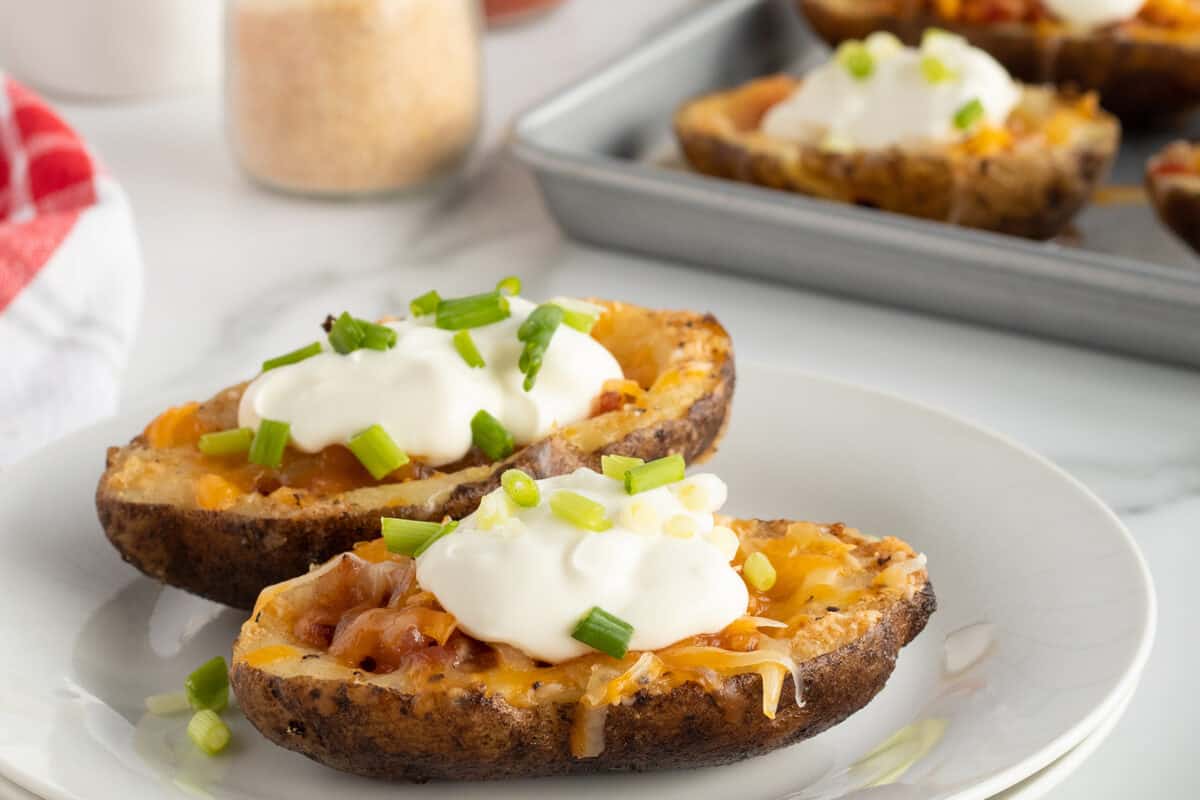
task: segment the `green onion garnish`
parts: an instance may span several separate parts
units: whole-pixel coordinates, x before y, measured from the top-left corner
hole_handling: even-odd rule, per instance
[[[414,558],[418,557],[426,551],[438,540],[451,533],[457,528],[459,523],[456,521],[450,521],[443,525],[423,543],[417,547],[413,554]]]
[[[452,339],[453,345],[458,353],[468,365],[473,368],[481,368],[485,367],[485,361],[476,346],[469,330],[464,329],[455,333]]]
[[[187,735],[196,747],[209,756],[217,755],[227,747],[231,739],[231,731],[214,711],[205,709],[198,712],[192,717],[187,726]]]
[[[955,76],[955,72],[948,67],[941,59],[933,55],[925,55],[921,58],[920,67],[922,74],[926,81],[932,84],[937,84],[952,80]]]
[[[319,342],[312,342],[311,344],[274,358],[263,361],[262,368],[263,372],[269,371],[275,368],[300,362],[321,353],[323,348]]]
[[[381,517],[381,524],[382,535],[388,552],[412,556],[420,547],[443,527],[440,523],[422,521],[388,517]]]
[[[437,308],[436,326],[440,328],[451,330],[471,329],[494,323],[507,318],[511,315],[508,299],[497,291],[487,293],[441,301]]]
[[[437,291],[432,290],[416,298],[410,302],[410,312],[415,317],[431,314],[437,311],[441,298]]]
[[[359,319],[355,319],[364,332],[361,348],[383,351],[393,348],[396,344],[398,336],[396,331],[391,327]]]
[[[953,122],[956,128],[962,131],[966,131],[973,127],[984,115],[985,109],[981,102],[978,98],[974,98],[962,106],[955,114],[953,118]]]
[[[204,434],[199,438],[198,448],[204,455],[219,456],[238,454],[247,452],[250,448],[255,435],[253,430],[248,428],[242,428]]]
[[[335,351],[341,354],[347,354],[361,347],[366,334],[360,322],[347,312],[343,312],[333,323],[329,331],[328,340]]]
[[[167,693],[152,695],[145,698],[145,705],[148,712],[157,716],[167,716],[191,709],[187,694],[183,692]]]
[[[582,311],[563,308],[563,323],[574,329],[589,335],[591,331],[598,319],[597,315]]]
[[[550,508],[555,515],[577,527],[597,532],[605,531],[613,526],[608,516],[604,505],[575,492],[567,490],[559,490],[552,495],[549,501]]]
[[[249,448],[248,460],[253,463],[272,468],[278,468],[282,462],[282,457],[290,436],[290,423],[266,419],[262,420]]]
[[[748,583],[758,591],[766,591],[773,587],[776,582],[777,574],[775,569],[767,556],[759,551],[748,556],[743,563],[743,575]]]
[[[481,409],[471,420],[471,427],[473,444],[479,448],[490,460],[497,461],[503,459],[510,455],[515,449],[513,437],[496,418],[486,411]]]
[[[683,480],[685,473],[685,460],[678,453],[629,469],[624,478],[627,493],[631,495],[640,493]]]
[[[634,629],[632,625],[598,607],[593,607],[584,618],[579,621],[572,632],[572,638],[612,657],[619,659],[625,657]]]
[[[519,360],[519,368],[526,377],[522,387],[528,392],[532,389],[542,365],[544,357],[554,333],[563,320],[564,314],[563,309],[556,305],[547,303],[538,306],[522,324],[518,330],[518,339],[525,345]]]
[[[394,441],[380,425],[376,424],[352,437],[348,442],[347,446],[372,476],[375,480],[379,480],[409,462],[409,457]]]
[[[508,469],[501,475],[501,484],[507,494],[519,507],[536,507],[540,501],[540,490],[534,480],[526,473],[518,469]]]
[[[189,705],[196,711],[207,709],[214,711],[221,711],[228,704],[228,669],[224,657],[216,656],[195,669],[185,680],[185,690]]]
[[[496,286],[496,291],[511,296],[519,295],[522,287],[521,280],[516,276],[507,276],[498,282]]]
[[[646,463],[640,458],[614,454],[606,454],[601,457],[602,473],[607,477],[623,482],[628,471]]]
[[[855,80],[862,81],[868,79],[875,71],[875,62],[874,58],[866,46],[861,41],[845,41],[838,47],[835,57],[837,61]]]

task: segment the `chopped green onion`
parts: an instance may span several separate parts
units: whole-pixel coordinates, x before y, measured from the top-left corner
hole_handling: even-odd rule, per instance
[[[312,342],[311,344],[274,358],[264,361],[262,365],[262,371],[265,372],[283,366],[297,363],[322,353],[322,345],[318,342]]]
[[[415,317],[428,315],[436,312],[441,299],[437,291],[432,290],[416,298],[410,302],[410,312]]]
[[[627,493],[633,495],[666,485],[677,482],[683,479],[685,475],[685,462],[682,456],[677,453],[630,469],[626,474],[624,478]]]
[[[253,463],[277,469],[282,463],[282,457],[290,436],[290,423],[272,420],[263,419],[254,435],[248,454],[248,460]]]
[[[519,360],[519,368],[526,377],[522,387],[528,392],[533,388],[537,376],[540,371],[544,357],[554,333],[563,320],[564,314],[563,309],[559,306],[547,303],[538,306],[522,324],[518,330],[518,339],[525,345]]]
[[[606,454],[601,457],[602,474],[610,478],[623,482],[628,471],[646,463],[640,458],[614,454]]]
[[[481,409],[471,420],[472,441],[487,457],[493,461],[501,460],[510,455],[515,449],[513,437],[496,418],[486,411]]]
[[[335,351],[341,354],[347,354],[361,348],[365,335],[361,323],[347,312],[343,312],[333,323],[329,331],[328,338],[331,345]]]
[[[851,40],[843,43],[837,50],[835,57],[837,61],[855,80],[862,81],[868,79],[875,72],[875,62],[874,58],[866,46],[862,42]]]
[[[412,556],[429,539],[436,534],[443,526],[439,523],[388,517],[381,517],[381,524],[382,535],[388,552]]]
[[[203,434],[198,441],[198,447],[201,453],[212,456],[220,456],[244,453],[248,451],[254,438],[254,430],[247,428],[241,428]]]
[[[437,308],[436,326],[440,328],[451,330],[471,329],[491,324],[507,318],[511,315],[508,299],[497,291],[487,293],[441,301]]]
[[[209,756],[217,755],[227,747],[231,739],[232,734],[228,727],[214,711],[205,709],[197,712],[191,719],[187,726],[187,735],[196,747]]]
[[[413,558],[418,557],[428,550],[436,541],[451,533],[457,528],[459,523],[456,521],[450,521],[443,525],[432,535],[413,552]]]
[[[939,58],[933,55],[925,55],[921,58],[920,65],[920,69],[925,80],[932,84],[938,84],[951,80],[956,77],[956,73]]]
[[[577,310],[567,309],[563,309],[563,323],[574,329],[586,334],[590,334],[598,319],[596,315]]]
[[[145,705],[148,712],[157,716],[167,716],[191,709],[187,694],[183,692],[167,693],[152,695],[145,698]]]
[[[614,658],[623,658],[627,652],[634,630],[632,625],[598,607],[593,607],[584,618],[579,621],[572,632],[572,638]]]
[[[519,507],[536,507],[540,501],[540,490],[534,480],[526,473],[518,469],[508,469],[501,475],[501,483],[506,493]]]
[[[393,348],[396,344],[398,336],[396,331],[391,327],[363,320],[357,319],[358,323],[364,332],[364,336],[361,344],[361,348],[383,351]]]
[[[511,296],[519,295],[522,287],[521,280],[516,276],[507,276],[497,283],[496,287],[496,291]]]
[[[748,583],[755,589],[759,591],[766,591],[773,587],[778,576],[775,569],[766,555],[760,552],[755,552],[748,556],[743,565],[743,575]]]
[[[452,339],[455,349],[467,364],[470,368],[481,368],[485,367],[485,361],[476,346],[469,330],[464,329],[457,332]]]
[[[395,442],[380,425],[376,424],[357,434],[350,439],[347,446],[372,476],[375,480],[379,480],[409,462],[409,457]]]
[[[953,122],[956,128],[962,131],[966,131],[973,127],[984,115],[985,110],[979,98],[975,98],[962,106],[955,114],[953,118]]]
[[[567,490],[559,490],[552,495],[549,502],[551,510],[555,515],[577,527],[597,532],[608,530],[612,525],[604,505],[575,492]]]
[[[185,680],[185,690],[188,702],[192,709],[199,711],[206,709],[214,711],[221,711],[228,704],[228,670],[224,656],[216,656],[195,669]]]

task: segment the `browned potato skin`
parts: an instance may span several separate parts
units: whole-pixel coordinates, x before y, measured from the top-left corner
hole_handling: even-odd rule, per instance
[[[1116,152],[1120,134],[1117,121],[1106,114],[1085,124],[1094,126],[1083,144],[1070,147],[1024,147],[1018,152],[956,157],[945,149],[890,148],[872,151],[834,152],[799,143],[774,140],[755,132],[768,108],[788,97],[800,82],[787,74],[763,78],[736,89],[701,97],[683,106],[675,116],[675,132],[687,160],[697,171],[711,175],[937,221],[1034,239],[1049,239],[1060,233],[1086,202],[1107,173]]]
[[[797,4],[817,33],[833,46],[848,39],[860,39],[877,30],[890,31],[911,46],[917,44],[926,28],[936,27],[962,35],[976,46],[992,54],[1016,79],[1029,83],[1053,83],[1099,93],[1105,107],[1129,122],[1150,121],[1191,109],[1200,103],[1200,36],[1189,42],[1143,40],[1119,36],[1107,31],[1092,33],[1074,33],[1051,36],[1020,24],[960,24],[929,14],[896,12],[901,0],[797,0]]]
[[[410,506],[351,507],[336,496],[305,512],[272,516],[206,510],[167,503],[132,501],[114,484],[113,477],[125,459],[148,451],[140,436],[124,447],[109,449],[106,470],[97,488],[96,505],[105,534],[127,562],[154,579],[236,608],[250,609],[263,588],[295,576],[362,541],[379,537],[379,516],[433,520],[470,514],[484,495],[497,488],[502,471],[516,466],[537,479],[562,474],[584,466],[598,469],[602,453],[619,453],[651,459],[679,452],[691,463],[710,458],[726,426],[735,383],[734,353],[727,333],[714,317],[690,312],[657,311],[621,304],[610,304],[611,312],[648,327],[649,335],[618,345],[631,353],[615,353],[629,377],[648,383],[656,376],[621,359],[638,351],[656,351],[659,372],[698,357],[711,359],[711,368],[703,375],[686,379],[705,382],[704,393],[687,407],[665,409],[669,417],[642,426],[625,417],[640,414],[637,409],[617,411],[595,418],[629,423],[627,434],[605,441],[595,449],[581,450],[560,432],[527,446],[479,475],[477,470],[436,502]]]
[[[804,706],[796,706],[792,678],[787,678],[775,720],[763,716],[760,677],[753,673],[729,678],[721,695],[711,695],[696,683],[686,683],[666,694],[639,693],[631,704],[610,706],[605,725],[605,750],[596,758],[577,759],[570,752],[570,733],[578,703],[545,703],[529,708],[514,707],[502,698],[475,691],[454,698],[442,693],[420,698],[363,680],[352,682],[302,675],[285,677],[272,673],[270,665],[252,668],[241,658],[243,647],[252,647],[258,623],[248,620],[235,646],[231,682],[243,713],[268,740],[328,766],[356,774],[396,780],[476,780],[613,771],[639,771],[719,765],[762,754],[811,737],[839,723],[866,705],[886,684],[901,648],[921,632],[937,604],[929,581],[911,599],[893,602],[865,635],[800,665]],[[787,521],[758,523],[764,527],[786,528]]]
[[[1156,175],[1153,170],[1167,151],[1183,150],[1191,153],[1191,162],[1196,163],[1195,146],[1185,142],[1175,142],[1148,163],[1145,181],[1146,189],[1161,221],[1196,252],[1200,254],[1200,174],[1184,176]]]

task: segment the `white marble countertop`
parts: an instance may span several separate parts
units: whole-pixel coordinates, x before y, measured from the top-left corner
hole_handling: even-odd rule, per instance
[[[1119,512],[1143,547],[1154,573],[1162,607],[1157,644],[1137,697],[1113,736],[1052,798],[1200,796],[1200,776],[1189,758],[1200,700],[1173,690],[1200,672],[1200,648],[1194,635],[1195,593],[1185,575],[1193,536],[1200,536],[1200,374],[1149,364],[690,268],[586,248],[564,240],[547,215],[529,175],[497,150],[512,114],[652,30],[692,0],[647,4],[632,0],[588,3],[576,1],[539,24],[488,35],[488,112],[483,148],[464,182],[441,192],[386,202],[330,204],[286,198],[253,188],[237,173],[224,142],[216,94],[123,107],[66,104],[62,111],[93,145],[131,195],[145,251],[147,293],[141,329],[122,388],[126,408],[192,398],[243,375],[264,356],[312,338],[313,323],[330,310],[384,313],[434,285],[446,291],[467,290],[510,273],[522,274],[532,295],[588,293],[655,305],[701,308],[716,312],[735,337],[739,360],[783,364],[895,392],[948,410],[1030,444],[1082,479]]]

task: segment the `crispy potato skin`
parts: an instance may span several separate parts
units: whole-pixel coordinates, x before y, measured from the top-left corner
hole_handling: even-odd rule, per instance
[[[1105,115],[1087,124],[1093,127],[1072,147],[1025,146],[1015,151],[980,156],[952,154],[946,149],[894,147],[875,151],[834,152],[801,143],[773,140],[756,130],[765,112],[793,92],[799,82],[788,75],[766,77],[736,89],[699,98],[681,108],[675,118],[675,132],[688,162],[701,173],[922,218],[1035,239],[1048,239],[1058,234],[1084,205],[1110,168],[1120,136],[1117,121]]]
[[[976,46],[992,54],[1018,80],[1035,84],[1052,82],[1099,93],[1104,106],[1130,123],[1146,122],[1185,111],[1200,104],[1200,36],[1187,41],[1158,41],[1137,39],[1108,32],[1052,35],[1018,24],[960,24],[929,14],[897,13],[898,0],[797,0],[797,5],[817,33],[833,46],[848,39],[860,39],[877,30],[890,31],[911,46],[919,43],[923,31],[933,26],[963,35]]]
[[[616,417],[624,434],[583,449],[561,432],[527,446],[479,476],[477,470],[427,502],[415,505],[365,504],[335,496],[301,512],[249,514],[207,510],[170,502],[150,502],[121,489],[114,478],[127,458],[147,453],[146,444],[138,439],[125,447],[109,449],[106,470],[97,488],[96,505],[106,536],[127,562],[154,579],[234,607],[250,609],[262,588],[304,573],[308,568],[379,534],[379,516],[432,520],[463,517],[475,510],[482,497],[496,488],[503,470],[517,466],[537,479],[562,474],[583,466],[597,469],[603,453],[621,453],[651,459],[681,452],[690,463],[711,456],[726,425],[735,385],[734,359],[728,335],[714,317],[684,312],[660,312],[618,305],[615,312],[638,316],[664,352],[713,357],[712,369],[701,379],[708,382],[704,393],[685,407],[666,409],[665,418],[639,425],[636,409],[613,412],[595,420]],[[659,367],[674,367],[673,355],[666,355]],[[622,362],[627,374],[637,369]]]
[[[1194,163],[1197,159],[1195,146],[1184,142],[1175,142],[1148,163],[1145,181],[1146,189],[1161,221],[1196,252],[1200,254],[1200,174],[1191,174],[1183,176],[1154,174],[1155,167],[1168,152],[1184,152],[1189,154]]]

